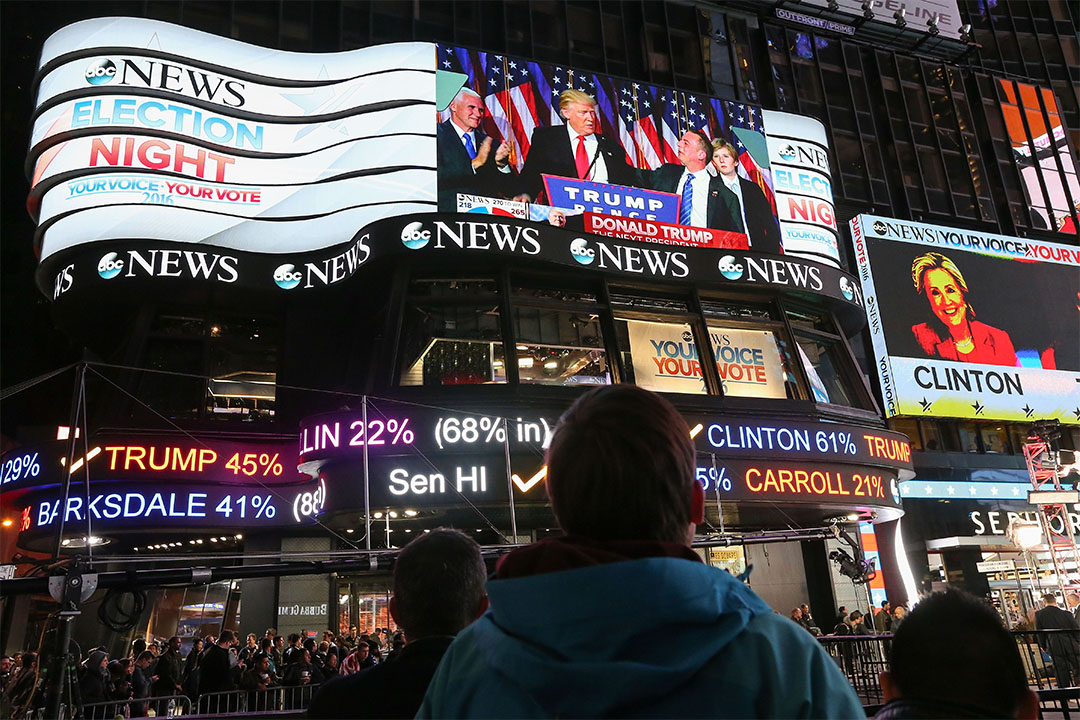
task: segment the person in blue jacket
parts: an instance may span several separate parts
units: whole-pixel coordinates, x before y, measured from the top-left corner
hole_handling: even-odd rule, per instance
[[[489,610],[456,637],[436,670],[417,717],[520,718],[558,717],[865,718],[861,703],[835,663],[806,631],[773,612],[752,590],[723,570],[706,566],[689,545],[704,514],[704,491],[695,478],[695,451],[685,421],[665,399],[633,385],[615,385],[588,391],[560,419],[547,454],[547,493],[564,536],[535,543],[505,555],[487,586]],[[665,653],[656,653],[655,637],[666,638]]]

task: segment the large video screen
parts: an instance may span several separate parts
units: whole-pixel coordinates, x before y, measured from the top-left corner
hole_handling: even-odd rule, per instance
[[[620,238],[673,244],[794,254],[836,265],[839,258],[825,130],[817,121],[737,103],[524,59],[439,44],[437,49],[439,186],[439,211],[505,214]]]
[[[837,267],[839,255],[825,131],[816,120],[544,63],[429,43],[398,43],[327,54],[290,53],[262,48],[171,24],[133,18],[100,18],[69,25],[46,40],[42,52],[27,172],[32,184],[27,207],[39,222],[36,238],[41,258],[89,242],[153,240],[203,244],[240,251],[286,254],[334,247],[350,241],[364,227],[383,218],[439,211],[487,213],[520,218],[617,238],[687,246],[796,255]]]
[[[1064,423],[1080,423],[1080,249],[1060,245],[861,214],[851,221],[852,233],[876,357],[876,366],[888,415],[1032,421],[1056,418]]]

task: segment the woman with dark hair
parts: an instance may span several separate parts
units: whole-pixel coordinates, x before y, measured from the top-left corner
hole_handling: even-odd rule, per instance
[[[967,301],[968,286],[960,270],[951,259],[937,252],[929,252],[915,258],[912,265],[912,280],[916,292],[925,295],[936,322],[919,323],[911,328],[921,348],[928,356],[962,362],[1009,366],[1018,366],[1019,362],[1011,339],[1006,332],[975,320],[975,311]]]

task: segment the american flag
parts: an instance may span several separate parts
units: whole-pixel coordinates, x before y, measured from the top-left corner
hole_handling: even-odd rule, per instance
[[[495,144],[512,138],[515,145],[514,164],[519,171],[529,150],[532,133],[535,127],[564,124],[558,105],[560,93],[571,88],[585,92],[597,99],[598,131],[619,142],[633,166],[653,170],[664,163],[678,163],[677,147],[680,138],[687,130],[700,129],[711,138],[723,136],[733,140],[740,153],[740,163],[745,176],[757,183],[774,205],[770,171],[759,166],[731,128],[763,132],[761,111],[756,108],[707,97],[576,70],[572,68],[450,46],[438,45],[438,69],[467,75],[466,85],[484,97],[487,113],[482,126]],[[440,121],[450,116],[447,108],[441,114]]]
[[[635,165],[640,168],[656,169],[664,162],[662,140],[659,132],[655,115],[659,106],[656,100],[656,89],[650,86],[632,83],[626,117],[638,151]]]
[[[662,143],[662,152],[664,163],[678,163],[677,147],[678,142],[684,132],[685,125],[680,114],[679,94],[673,90],[662,90],[660,99],[661,121],[659,130]]]
[[[728,127],[732,128],[733,142],[738,152],[740,168],[745,177],[759,186],[769,202],[775,216],[776,213],[776,202],[772,184],[771,169],[761,167],[755,159],[743,139],[750,139],[744,132],[748,131],[764,136],[764,124],[760,108],[726,101],[726,114]],[[760,147],[765,147],[764,137],[761,137]]]

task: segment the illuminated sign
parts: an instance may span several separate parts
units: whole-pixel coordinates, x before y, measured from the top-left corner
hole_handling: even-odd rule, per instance
[[[861,315],[862,299],[855,278],[837,269],[793,256],[778,258],[733,249],[718,253],[708,248],[667,246],[586,235],[507,217],[475,216],[413,215],[409,220],[391,219],[375,222],[348,242],[319,252],[272,254],[194,249],[181,243],[103,241],[88,247],[58,252],[42,261],[36,277],[41,291],[59,301],[106,289],[106,283],[148,286],[172,278],[186,282],[297,293],[337,285],[359,276],[374,262],[414,254],[439,263],[432,255],[475,254],[523,258],[529,261],[629,277],[659,277],[709,285],[751,284],[764,289],[809,292],[835,301],[838,308]],[[55,220],[46,232],[67,226],[70,240],[86,232],[72,215]],[[228,231],[255,237],[259,220],[236,224],[234,218]],[[189,230],[180,225],[173,234],[182,235]],[[461,217],[477,217],[477,220],[457,220]]]
[[[584,212],[585,230],[590,233],[631,240],[655,243],[719,249],[723,248],[745,250],[750,249],[745,234],[704,228],[685,226],[655,221],[606,215]]]
[[[474,198],[470,210],[495,213],[521,195],[532,174],[562,177],[537,154],[526,168],[533,133],[562,132],[555,89],[575,73],[555,66],[428,43],[403,43],[328,54],[291,53],[261,48],[170,24],[131,18],[104,18],[75,23],[47,39],[41,55],[35,118],[27,164],[32,178],[28,207],[41,223],[35,239],[43,262],[56,253],[80,244],[128,240],[191,243],[262,253],[304,253],[345,244],[366,226],[382,218],[432,211],[438,205],[440,181],[456,197]],[[731,197],[715,232],[733,232],[744,217],[753,248],[799,254],[799,236],[776,230],[776,208],[781,206],[770,167],[765,115],[757,108],[581,72],[576,75],[595,94],[603,148],[593,162],[607,168],[607,183],[568,181],[565,201],[627,217],[641,213],[675,224],[679,196],[648,172],[675,163],[678,131],[688,124],[733,143],[745,206],[734,213]],[[458,169],[441,147],[452,94],[436,90],[448,82],[475,88],[481,116],[475,152],[503,163],[492,175],[482,165],[474,175],[484,186],[465,187],[451,177]],[[680,255],[601,243],[592,248],[598,268],[659,277],[689,277]],[[821,179],[782,176],[789,189],[806,186],[814,197],[785,206],[812,224],[831,223]],[[538,254],[523,230],[518,237],[469,235],[458,246]],[[300,263],[279,261],[281,288],[294,289]],[[52,297],[65,295],[75,276],[55,269]],[[700,243],[692,227],[676,238],[668,228],[666,242]],[[788,134],[794,142],[818,142],[817,136],[801,137],[796,124]],[[684,123],[671,126],[675,107],[683,107]],[[784,113],[773,113],[777,129],[784,130]],[[433,109],[442,121],[434,134],[431,124]],[[517,204],[513,212],[525,218],[533,213]],[[516,149],[507,155],[503,140],[513,140]],[[650,209],[650,203],[663,196],[662,207]]]
[[[544,449],[549,445],[555,422],[542,417],[504,417],[463,413],[436,412],[420,408],[407,408],[388,413],[370,408],[366,427],[360,410],[324,414],[303,419],[300,424],[299,455],[300,469],[314,477],[325,460],[361,460],[366,450],[369,456],[400,456],[421,453],[501,451],[509,430],[510,446]]]
[[[611,185],[583,180],[552,176],[545,174],[543,178],[550,205],[579,213],[585,211],[593,213],[671,223],[676,223],[679,217],[680,197],[675,194],[618,185]]]
[[[299,616],[326,617],[328,610],[328,603],[320,603],[322,604],[306,605],[295,604],[289,605],[278,605],[278,616]]]
[[[5,458],[0,466],[0,485],[6,486],[10,484],[13,486],[21,480],[27,481],[39,478],[41,474],[41,465],[38,452],[20,451],[14,451]]]
[[[856,32],[854,27],[822,18],[811,16],[781,8],[776,8],[775,13],[778,18],[791,21],[810,26],[847,35],[852,35]]]
[[[295,518],[289,511],[295,497],[309,491],[306,486],[287,488],[240,488],[236,487],[186,484],[180,487],[141,486],[98,480],[89,496],[72,493],[64,507],[59,486],[30,491],[18,500],[30,509],[33,532],[53,527],[63,513],[65,526],[74,528],[90,519],[95,532],[102,532],[171,527],[280,527],[309,522],[316,514],[315,510]]]
[[[701,394],[705,392],[700,359],[693,336],[688,325],[626,320],[636,383],[640,386],[659,391]],[[710,327],[709,334],[713,355],[725,394],[750,397],[786,397],[784,374],[775,339],[772,332]]]
[[[900,507],[901,499],[895,472],[878,467],[857,466],[826,463],[794,463],[778,461],[724,460],[708,465],[703,464],[700,454],[697,476],[707,494],[717,493],[722,499],[741,500],[783,500],[796,503],[814,503],[869,506],[894,509]]]
[[[886,415],[994,419],[1024,422],[1057,417],[1063,423],[1080,424],[1080,338],[1076,331],[1077,296],[1080,291],[1080,253],[1076,249],[1037,241],[866,215],[852,219],[852,231]]]
[[[768,129],[767,136],[768,153],[776,191],[776,205],[785,255],[800,255],[839,266],[839,238],[833,201],[828,150],[828,136],[823,125],[815,119],[767,110],[762,112]]]
[[[71,245],[121,239],[157,239],[271,253],[308,251],[346,242],[363,226],[382,217],[434,210],[436,195],[436,150],[430,127],[435,95],[435,45],[406,43],[332,54],[289,53],[261,48],[170,24],[131,18],[102,18],[76,23],[55,33],[44,43],[39,71],[37,105],[28,162],[33,171],[29,207],[42,223],[37,239],[42,259]]]
[[[1039,513],[1035,511],[1020,512],[993,510],[991,511],[972,511],[969,516],[975,535],[1006,535],[1010,524],[1016,519],[1037,523],[1041,522]],[[1056,515],[1049,519],[1050,528],[1055,534],[1063,535],[1067,532],[1062,515]],[[1080,534],[1080,513],[1070,511],[1068,514],[1073,534]]]

